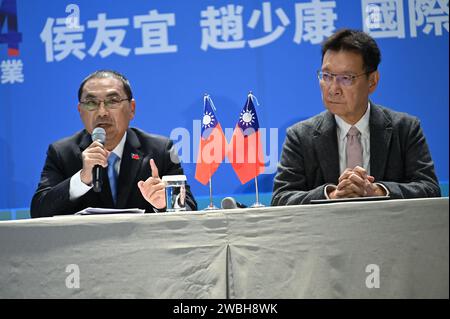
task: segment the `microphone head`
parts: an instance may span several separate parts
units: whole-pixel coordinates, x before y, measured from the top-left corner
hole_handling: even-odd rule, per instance
[[[224,209],[234,209],[238,208],[236,200],[232,197],[227,197],[223,199],[222,198],[221,204],[221,208]]]
[[[92,141],[98,141],[102,144],[106,143],[105,142],[106,137],[106,133],[104,129],[100,127],[96,127],[93,131],[91,137],[92,137]]]

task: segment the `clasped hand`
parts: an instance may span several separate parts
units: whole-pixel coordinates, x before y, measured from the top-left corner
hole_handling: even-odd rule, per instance
[[[343,172],[339,178],[337,187],[328,194],[330,199],[345,198],[363,197],[372,196],[382,196],[386,195],[384,189],[378,184],[374,183],[375,178],[367,173],[365,169],[357,165],[353,170],[348,168]]]

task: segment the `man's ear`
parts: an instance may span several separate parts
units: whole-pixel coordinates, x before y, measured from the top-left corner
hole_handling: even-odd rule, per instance
[[[130,102],[131,112],[131,118],[129,119],[133,119],[135,115],[135,111],[136,103],[134,99],[133,98]]]
[[[379,74],[378,70],[377,70],[373,72],[372,72],[369,77],[369,92],[370,94],[374,92],[376,89],[379,82],[380,75]]]

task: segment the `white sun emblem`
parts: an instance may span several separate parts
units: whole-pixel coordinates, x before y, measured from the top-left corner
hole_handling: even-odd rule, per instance
[[[242,112],[241,113],[241,117],[240,121],[242,125],[249,126],[253,124],[254,124],[254,115],[252,111],[251,110],[247,110]]]
[[[204,128],[209,128],[214,125],[214,115],[212,113],[208,112],[206,112],[203,117],[202,123]]]

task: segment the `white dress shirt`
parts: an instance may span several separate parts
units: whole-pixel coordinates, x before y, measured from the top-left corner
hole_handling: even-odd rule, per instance
[[[70,184],[69,192],[70,196],[70,200],[74,200],[82,196],[88,192],[94,185],[87,185],[81,181],[81,175],[80,177],[81,170],[75,174],[71,177]],[[126,139],[127,133],[126,131],[118,145],[112,151],[119,157],[115,164],[115,169],[117,172],[118,177],[120,173],[120,167],[121,159],[123,154],[124,146]]]
[[[353,125],[359,130],[360,134],[359,138],[361,143],[363,152],[362,156],[363,160],[363,167],[368,173],[370,176],[370,129],[369,125],[370,113],[370,104],[369,102],[366,111],[359,121]],[[339,159],[340,175],[345,171],[346,167],[346,156],[347,134],[352,126],[336,115],[334,115],[336,121],[337,127],[338,149]],[[336,188],[336,185],[328,184],[324,189],[325,198],[329,199],[328,195],[328,191],[329,187]],[[382,184],[374,182],[378,185],[385,189],[386,195],[390,195],[388,189]]]
[[[370,131],[369,127],[370,107],[370,102],[365,113],[357,123],[353,125],[359,130],[360,134],[360,140],[362,147],[363,152],[362,156],[363,160],[363,167],[368,173],[370,176]],[[347,136],[348,132],[352,126],[336,115],[334,115],[337,124],[337,128],[338,148],[339,158],[340,174],[342,174],[346,168],[346,154]]]

